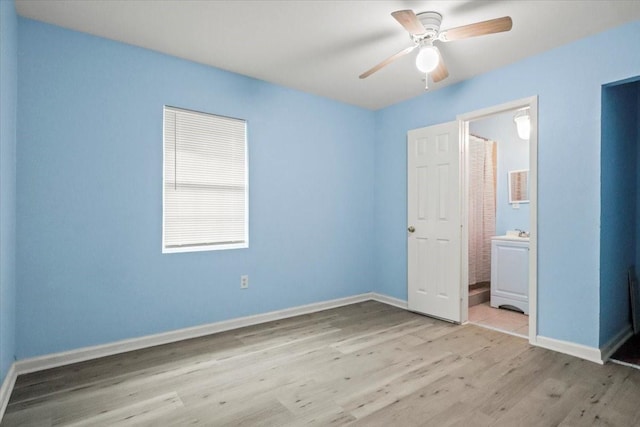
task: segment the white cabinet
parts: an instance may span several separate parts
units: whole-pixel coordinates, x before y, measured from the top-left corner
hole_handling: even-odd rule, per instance
[[[529,239],[507,236],[492,237],[491,266],[491,294],[490,305],[495,308],[506,305],[516,307],[528,315],[528,295],[529,249]]]

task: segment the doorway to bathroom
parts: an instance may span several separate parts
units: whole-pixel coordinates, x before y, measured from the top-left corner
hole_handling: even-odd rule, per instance
[[[536,225],[537,179],[537,97],[532,97],[459,116],[463,146],[463,210],[462,263],[462,319],[481,326],[529,338],[533,343],[536,335],[535,317],[536,297],[536,254],[537,230]]]

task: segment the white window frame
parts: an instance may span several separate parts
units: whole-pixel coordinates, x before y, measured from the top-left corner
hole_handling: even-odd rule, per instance
[[[248,162],[247,125],[246,120],[176,107],[168,105],[163,105],[163,133],[162,144],[163,148],[162,179],[162,253],[178,253],[240,249],[249,247],[249,191]],[[166,182],[166,146],[165,133],[166,127],[165,123],[167,111],[183,111],[194,114],[200,114],[212,117],[218,117],[224,119],[236,120],[244,123],[244,186],[245,190],[244,205],[244,241],[240,242],[227,243],[199,244],[167,247],[165,230],[166,198],[165,190]]]

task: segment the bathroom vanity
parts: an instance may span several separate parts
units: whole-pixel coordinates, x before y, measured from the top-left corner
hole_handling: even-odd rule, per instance
[[[490,306],[497,308],[504,306],[510,306],[529,314],[528,294],[529,288],[528,284],[529,262],[529,238],[510,235],[492,237],[491,258],[491,285]]]

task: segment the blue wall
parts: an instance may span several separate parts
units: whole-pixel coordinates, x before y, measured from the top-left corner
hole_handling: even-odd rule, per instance
[[[16,336],[15,320],[16,294],[15,248],[16,236],[16,111],[17,105],[17,17],[13,1],[0,1],[0,385],[4,379],[14,359]]]
[[[497,155],[496,210],[496,235],[504,235],[509,230],[521,229],[526,231],[530,231],[530,203],[520,203],[516,209],[509,203],[508,176],[509,171],[529,169],[529,142],[518,137],[517,130],[513,118],[516,112],[507,112],[471,122],[469,126],[470,133],[496,141]]]
[[[406,131],[455,119],[456,115],[534,95],[539,95],[538,258],[538,334],[595,347],[611,332],[600,329],[600,148],[601,85],[640,74],[640,53],[634,42],[640,38],[640,23],[634,23],[562,47],[375,113],[145,50],[24,19],[18,19],[17,190],[17,310],[14,336],[13,320],[15,283],[11,254],[0,252],[2,287],[0,337],[3,341],[2,368],[5,374],[16,338],[19,359],[361,293],[372,290],[406,300]],[[161,255],[162,108],[166,104],[248,119],[250,168],[250,249],[242,250]],[[2,164],[1,248],[12,248],[14,216],[11,198],[14,176],[10,165],[15,144],[4,114],[15,118],[15,92],[5,92],[5,64],[15,65],[14,4],[2,1]],[[239,275],[250,274],[250,290],[239,290]],[[5,33],[9,33],[9,48],[5,50]],[[15,84],[15,70],[8,75]]]
[[[539,95],[538,238],[538,335],[595,347],[599,346],[600,179],[600,85],[637,75],[640,71],[640,50],[636,47],[640,36],[640,22],[635,22],[607,32],[572,43],[471,79],[376,112],[376,163],[375,186],[376,272],[378,292],[406,300],[406,134],[408,130],[454,120],[456,115],[534,95]]]
[[[25,19],[19,19],[18,182],[18,314],[17,318],[18,356],[22,358],[108,342],[368,292],[372,289],[373,235],[374,113],[369,111],[138,48]],[[161,255],[162,173],[162,108],[165,104],[240,118],[248,120],[250,193],[250,249]],[[250,289],[239,289],[240,274],[250,275]]]
[[[601,202],[600,279],[600,344],[604,345],[619,332],[629,325],[629,298],[627,276],[628,268],[636,263],[637,184],[638,175],[637,162],[638,140],[637,128],[638,106],[638,83],[626,83],[602,88],[602,99]]]

